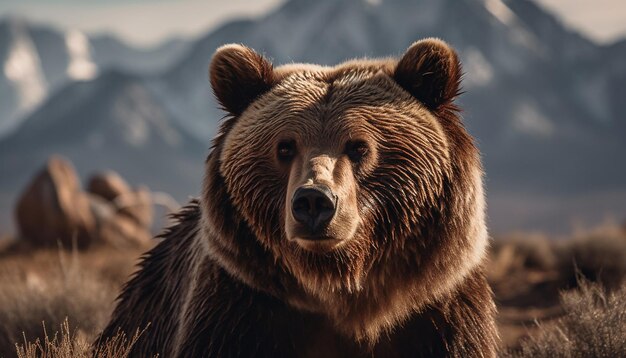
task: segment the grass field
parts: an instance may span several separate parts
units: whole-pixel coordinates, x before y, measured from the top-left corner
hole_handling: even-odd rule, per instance
[[[607,225],[590,231],[558,239],[539,235],[519,234],[496,238],[490,251],[489,276],[499,310],[498,322],[502,339],[502,357],[549,357],[626,356],[626,229],[617,225]],[[74,357],[125,357],[140,331],[133,337],[119,336],[109,342],[101,342],[101,351],[91,352],[88,347],[107,321],[121,286],[132,272],[141,253],[150,247],[128,250],[101,248],[83,252],[61,249],[43,250],[0,248],[0,357],[47,357],[51,358]]]

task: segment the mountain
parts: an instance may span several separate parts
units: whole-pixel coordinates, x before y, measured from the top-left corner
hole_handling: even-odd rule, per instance
[[[15,128],[26,115],[33,110],[53,91],[70,81],[88,80],[94,78],[100,71],[112,68],[147,74],[161,71],[172,64],[186,50],[187,42],[180,39],[173,39],[151,49],[135,49],[108,35],[101,35],[90,37],[78,31],[63,31],[49,27],[31,24],[20,18],[8,17],[0,20],[0,63],[2,67],[0,73],[0,138]]]
[[[207,136],[215,130],[215,121],[202,122],[198,118],[221,118],[206,78],[197,74],[205,73],[209,59],[218,46],[231,42],[243,43],[271,56],[275,63],[304,62],[332,64],[354,57],[398,55],[416,39],[432,36],[443,38],[458,50],[465,67],[464,94],[460,99],[467,127],[476,136],[484,155],[492,227],[497,231],[521,229],[569,230],[574,221],[596,221],[613,211],[626,217],[626,166],[616,165],[626,151],[626,118],[623,104],[626,60],[623,43],[606,48],[595,44],[581,35],[564,27],[559,20],[530,0],[448,0],[318,1],[292,0],[268,15],[256,20],[242,20],[229,23],[197,41],[186,57],[162,77],[171,94],[167,99],[189,131]]]
[[[209,114],[213,117],[219,116],[214,101],[206,101],[212,96],[205,77],[197,74],[205,73],[209,59],[217,47],[224,43],[240,42],[271,55],[275,63],[306,62],[332,64],[358,56],[384,56],[399,54],[415,40],[423,37],[436,36],[444,39],[456,47],[462,58],[466,69],[465,88],[472,98],[466,100],[468,113],[490,123],[481,126],[481,131],[498,132],[505,131],[514,126],[530,135],[540,135],[551,124],[538,118],[529,119],[516,119],[516,112],[536,112],[552,121],[570,123],[572,115],[581,124],[602,119],[603,113],[595,113],[593,99],[586,98],[583,106],[576,103],[584,97],[579,86],[573,90],[569,88],[574,78],[570,70],[602,50],[576,33],[568,31],[553,17],[531,2],[520,0],[507,1],[517,6],[510,7],[498,0],[391,0],[378,2],[357,0],[334,1],[324,0],[315,2],[294,0],[288,2],[274,12],[257,20],[234,21],[198,40],[185,58],[164,75],[164,81],[171,90],[175,108],[182,108],[194,133],[204,129],[203,136],[212,132],[214,124],[205,123],[202,129],[196,119]],[[504,97],[509,108],[495,109],[498,104],[500,97]],[[495,116],[517,122],[511,123],[501,120],[491,120]],[[474,104],[480,101],[488,102],[479,106]]]
[[[591,41],[580,34],[563,26],[559,19],[550,13],[545,11],[541,6],[534,1],[528,0],[504,0],[504,6],[508,7],[525,29],[550,46],[544,47],[549,53],[550,59],[554,62],[554,59],[571,61],[575,61],[582,57],[587,57],[592,55],[597,52],[597,46]],[[492,3],[496,3],[493,1],[487,3]]]
[[[35,171],[44,164],[49,155],[53,153],[61,154],[73,162],[81,176],[108,169],[115,170],[134,184],[146,184],[154,191],[166,191],[182,202],[186,201],[189,195],[198,195],[203,172],[202,165],[209,143],[202,143],[179,128],[169,112],[162,105],[159,97],[154,94],[150,83],[141,77],[116,70],[110,70],[103,73],[95,80],[70,83],[55,93],[14,132],[0,142],[0,171],[11,175],[0,175],[0,198],[1,226],[7,225],[14,201]]]
[[[177,61],[185,52],[190,44],[187,40],[180,38],[171,38],[154,47],[148,48],[138,48],[131,46],[108,34],[102,34],[100,35],[94,35],[89,37],[93,56],[99,67],[109,68],[114,67],[140,74],[149,74],[162,72]]]
[[[569,231],[571,224],[597,222],[612,213],[623,219],[626,215],[626,166],[620,164],[626,151],[626,89],[626,40],[603,47],[564,27],[559,20],[530,0],[290,0],[261,18],[231,21],[195,41],[176,62],[157,75],[132,77],[150,94],[148,105],[156,108],[177,131],[206,144],[223,115],[218,109],[207,80],[208,63],[216,48],[226,43],[243,43],[269,55],[276,64],[303,62],[334,64],[350,58],[399,55],[416,39],[433,36],[446,40],[458,50],[465,68],[464,93],[460,98],[465,125],[477,139],[485,163],[490,225],[494,232],[521,230]],[[78,98],[110,116],[99,120],[117,120],[110,103],[94,91],[84,90]],[[151,160],[149,151],[141,152],[135,157],[123,156],[121,150],[133,150],[128,144],[121,149],[104,146],[98,158],[106,163],[109,150],[120,155],[115,161],[126,160],[129,166]],[[36,147],[51,152],[56,148],[23,135],[16,157]],[[73,96],[55,96],[45,107],[75,107]],[[89,146],[82,137],[63,138],[75,148]],[[106,87],[107,77],[101,76],[85,86]],[[183,191],[173,177],[165,191]],[[39,122],[48,121],[51,110],[42,110]],[[150,175],[138,176],[130,181],[155,180]],[[21,131],[27,134],[29,126],[32,117],[27,119]],[[202,160],[195,160],[195,174],[201,170]],[[68,122],[72,116],[59,117]],[[50,134],[57,125],[50,124]],[[171,165],[163,159],[161,165]],[[128,108],[140,104],[129,103]]]

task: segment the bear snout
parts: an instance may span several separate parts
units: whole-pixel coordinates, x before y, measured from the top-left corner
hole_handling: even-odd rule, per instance
[[[293,218],[308,231],[307,239],[317,240],[322,238],[316,235],[326,228],[336,213],[337,205],[337,197],[327,185],[306,185],[297,189],[293,195],[291,209]]]

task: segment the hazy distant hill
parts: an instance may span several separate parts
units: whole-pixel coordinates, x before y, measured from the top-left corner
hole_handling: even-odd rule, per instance
[[[0,84],[0,138],[19,124],[23,117],[33,110],[46,98],[50,91],[54,91],[68,82],[93,79],[102,71],[112,68],[116,68],[146,74],[162,71],[174,62],[186,49],[188,43],[179,39],[173,39],[157,47],[150,49],[137,49],[127,45],[116,38],[108,35],[99,35],[91,37],[77,31],[64,31],[46,26],[30,24],[26,20],[12,17],[0,18]]]
[[[176,63],[148,82],[135,77],[149,92],[152,100],[140,106],[153,106],[164,113],[164,121],[208,145],[208,141],[222,115],[213,99],[206,75],[210,57],[218,46],[231,42],[243,43],[267,54],[277,63],[306,62],[332,64],[354,57],[399,55],[416,39],[431,36],[443,38],[459,50],[466,73],[464,83],[465,93],[461,98],[465,121],[483,151],[487,174],[486,180],[489,199],[489,215],[495,231],[522,229],[568,230],[572,220],[598,220],[611,211],[620,219],[626,216],[626,166],[622,164],[626,148],[626,114],[624,103],[626,96],[626,41],[609,46],[600,46],[565,28],[549,13],[528,0],[385,0],[381,1],[345,0],[292,0],[260,19],[232,21],[198,39]],[[85,102],[102,110],[101,122],[123,120],[124,116],[113,116],[102,95],[84,91]],[[54,148],[25,139],[13,140],[21,146],[11,154],[19,159],[26,149],[43,154]],[[183,185],[178,185],[165,159],[158,176],[166,183],[163,188],[172,192],[184,191]],[[150,156],[149,151],[139,151],[137,155],[118,158],[116,165],[132,165],[151,158],[138,158],[141,153]],[[125,177],[142,182],[152,178],[136,169],[136,174],[123,173]],[[87,144],[75,137],[67,137],[68,145],[78,151]],[[56,106],[55,102],[73,103],[67,96],[54,96],[46,106]],[[96,164],[118,150],[106,146]],[[26,122],[17,135],[27,137],[28,127]],[[46,122],[48,110],[42,110],[37,118]],[[110,80],[104,77],[94,80],[93,87]],[[194,158],[191,162],[200,169],[202,161]],[[15,190],[2,184],[0,190]],[[140,104],[129,103],[128,109]]]

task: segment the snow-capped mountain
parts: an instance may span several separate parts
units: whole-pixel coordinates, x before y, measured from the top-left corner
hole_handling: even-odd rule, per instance
[[[188,43],[181,40],[172,40],[156,48],[144,50],[132,48],[112,37],[103,35],[90,37],[76,30],[63,31],[43,26],[33,25],[20,18],[9,17],[0,20],[0,87],[0,137],[4,136],[16,127],[25,116],[36,108],[47,96],[51,92],[70,81],[83,81],[95,78],[99,71],[111,68],[117,68],[145,74],[160,71],[169,66],[184,50]]]
[[[271,57],[275,64],[302,62],[333,64],[350,58],[399,55],[416,39],[433,36],[446,40],[458,50],[465,68],[464,93],[460,98],[465,123],[478,142],[484,156],[491,226],[496,232],[520,229],[567,231],[574,221],[597,222],[611,212],[621,219],[626,216],[626,166],[620,164],[626,151],[626,40],[609,46],[601,46],[566,28],[550,13],[528,0],[290,0],[263,17],[229,22],[198,39],[180,59],[160,74],[146,81],[143,76],[122,76],[142,89],[150,101],[134,101],[130,91],[115,96],[115,101],[106,100],[115,87],[107,87],[113,73],[83,84],[79,92],[71,86],[49,100],[45,107],[26,120],[6,150],[14,148],[16,158],[30,151],[51,153],[57,150],[54,143],[46,143],[57,135],[76,150],[96,145],[98,132],[107,132],[105,121],[132,126],[134,113],[150,113],[188,137],[185,142],[196,138],[206,146],[223,114],[217,108],[206,75],[209,61],[216,48],[230,42],[244,43]],[[138,138],[161,138],[159,143],[167,143],[160,131],[135,136],[129,130],[106,136],[108,144],[122,141],[123,145],[104,144],[92,164],[109,163],[127,167],[154,160],[154,155],[132,144]],[[203,151],[196,150],[188,157],[189,172],[152,169],[165,184],[161,188],[177,195],[187,189],[184,181],[201,171]],[[78,108],[87,107],[100,124],[87,134],[63,136],[62,123],[72,123],[73,131],[91,121]],[[152,174],[134,176],[129,168],[131,181],[144,182],[155,179]],[[30,137],[46,121],[48,136]],[[42,82],[49,82],[43,60],[39,59]],[[180,153],[168,144],[161,145],[172,153],[167,158],[177,158]],[[91,52],[98,71],[102,71],[96,48]],[[73,110],[64,115],[53,115],[65,106]],[[156,164],[169,168],[170,162],[165,159]],[[116,110],[118,103],[125,103],[123,112]],[[8,169],[25,164],[15,161]],[[138,154],[125,156],[123,150]],[[26,83],[34,88],[39,82]],[[89,88],[111,88],[98,91]]]
[[[176,95],[170,97],[183,102],[176,106],[190,111],[190,125],[197,134],[197,117],[209,113],[216,116],[215,102],[205,100],[211,97],[206,77],[197,75],[206,72],[207,64],[214,50],[223,43],[240,42],[271,55],[275,63],[306,62],[333,64],[353,57],[398,55],[416,39],[431,36],[440,37],[454,45],[462,57],[466,71],[465,88],[468,92],[485,93],[485,100],[518,96],[517,90],[523,90],[527,96],[536,97],[528,100],[518,111],[550,112],[550,104],[542,102],[564,102],[573,93],[559,94],[564,90],[571,93],[568,82],[572,77],[570,66],[599,52],[598,47],[579,35],[564,29],[556,19],[531,2],[523,0],[510,0],[505,3],[499,0],[397,0],[375,1],[351,0],[323,0],[319,1],[291,0],[274,12],[260,19],[236,21],[227,24],[197,41],[187,57],[165,74],[164,80]],[[521,130],[540,135],[550,125],[536,118],[516,124]],[[537,90],[553,93],[551,99],[536,95]],[[212,131],[213,123],[205,123],[203,135]],[[534,81],[539,81],[527,94],[525,86],[533,86]],[[509,127],[510,123],[500,120],[498,125]],[[544,117],[553,117],[553,113],[544,113]],[[502,86],[510,90],[500,93]],[[566,103],[559,103],[559,107],[568,107]],[[509,114],[505,118],[515,118]]]
[[[6,21],[0,24],[0,58],[3,66],[0,75],[0,133],[7,131],[16,125],[18,118],[39,104],[46,96],[48,85],[35,44],[26,27],[23,23],[15,21]]]

